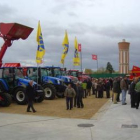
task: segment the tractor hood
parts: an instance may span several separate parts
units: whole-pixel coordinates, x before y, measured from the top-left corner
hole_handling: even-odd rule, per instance
[[[27,79],[18,78],[18,85],[21,86],[26,87],[29,83],[29,81],[32,81]],[[37,83],[33,81],[33,85],[37,85]]]
[[[69,77],[72,81],[72,82],[76,83],[78,80],[78,78],[73,76],[68,75],[67,77]]]
[[[68,76],[56,76],[66,83],[71,82],[72,81],[70,77]]]
[[[63,83],[64,82],[60,79],[55,77],[47,76],[42,76],[42,80],[44,80],[42,82],[52,83],[53,84],[62,85]]]

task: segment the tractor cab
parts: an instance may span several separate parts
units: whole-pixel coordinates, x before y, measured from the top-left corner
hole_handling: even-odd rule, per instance
[[[0,85],[1,89],[0,90],[3,92],[8,92],[18,104],[25,104],[27,103],[27,99],[25,91],[26,91],[26,87],[29,83],[30,80],[24,78],[23,72],[23,68],[19,67],[1,67],[0,70]],[[37,102],[42,102],[44,99],[44,92],[41,86],[39,85],[35,82],[33,82],[33,84],[35,91],[35,98]]]
[[[52,76],[60,79],[67,85],[73,81],[71,79],[68,75],[67,77],[66,69],[67,68],[63,69],[59,67],[47,66],[44,68],[47,68],[51,70]]]
[[[68,75],[73,76],[78,78],[78,80],[82,82],[86,80],[90,79],[90,77],[86,75],[85,75],[81,72],[78,71],[80,70],[68,70]]]
[[[23,69],[26,69],[26,76],[30,79],[34,80],[41,85],[42,85],[43,89],[44,87],[45,94],[45,98],[51,100],[55,98],[55,95],[59,97],[62,97],[64,95],[65,85],[64,85],[62,80],[56,77],[53,77],[53,73],[50,68],[46,67],[27,67]]]

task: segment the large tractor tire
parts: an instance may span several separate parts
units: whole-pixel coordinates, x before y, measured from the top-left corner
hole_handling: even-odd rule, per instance
[[[12,100],[11,95],[7,93],[0,93],[0,99],[1,97],[0,104],[1,106],[6,107],[7,107],[11,104]]]
[[[19,87],[21,88],[17,88],[14,93],[14,98],[17,103],[21,105],[23,105],[27,104],[27,98],[25,92],[25,88]]]
[[[45,93],[45,99],[52,100],[54,99],[56,94],[56,90],[54,86],[51,84],[47,84],[43,85],[43,86]]]
[[[64,92],[57,92],[56,96],[59,98],[64,98]]]
[[[40,103],[41,102],[45,99],[45,94],[44,90],[40,85],[40,90],[44,91],[40,93],[38,97],[35,97],[35,101],[36,101]]]
[[[57,90],[56,96],[59,98],[64,98],[64,94],[66,87],[67,86],[59,86],[58,85]]]

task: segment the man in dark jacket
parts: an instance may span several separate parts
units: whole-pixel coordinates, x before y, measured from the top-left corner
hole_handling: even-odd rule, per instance
[[[83,97],[84,91],[80,83],[78,82],[76,86],[77,86],[76,93],[77,91],[77,108],[83,108],[84,106],[82,99]]]
[[[35,114],[36,111],[33,106],[34,95],[35,93],[34,92],[33,81],[31,80],[27,86],[26,89],[26,93],[28,101],[27,112],[31,112],[30,109],[30,107]]]
[[[115,78],[115,79],[113,83],[113,100],[114,104],[117,104],[117,97],[119,90],[120,86],[118,82],[118,78]]]
[[[126,95],[128,88],[127,77],[126,76],[121,80],[120,85],[120,87],[122,91],[122,105],[126,105],[128,103],[124,102],[126,101]]]
[[[108,98],[110,98],[110,83],[108,79],[107,80],[105,84],[106,96]]]
[[[135,102],[136,104],[136,93],[135,88],[137,81],[137,79],[135,78],[130,85],[129,94],[130,92],[131,100],[131,108],[135,108],[136,107]]]
[[[72,101],[76,94],[74,89],[72,88],[71,84],[68,84],[68,87],[66,89],[64,94],[66,98],[66,102],[67,110],[71,109],[69,110],[71,110],[73,106],[72,105],[73,102]]]
[[[119,76],[117,80],[119,86],[118,89],[117,102],[120,102],[120,92],[121,94],[120,82],[121,80]]]
[[[135,84],[136,97],[136,109],[140,108],[139,107],[140,101],[140,80],[138,78],[136,85]]]
[[[87,84],[87,95],[91,96],[89,95],[91,95],[91,90],[92,84],[91,79],[88,79]]]

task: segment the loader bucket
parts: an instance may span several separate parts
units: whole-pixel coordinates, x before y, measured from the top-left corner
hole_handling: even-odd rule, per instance
[[[3,38],[5,37],[6,39],[15,40],[20,39],[20,38],[24,40],[27,38],[28,38],[28,37],[33,30],[33,28],[23,25],[16,23],[0,23],[0,31],[3,36]]]

